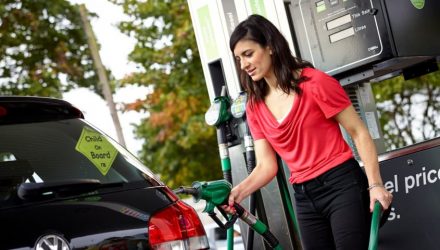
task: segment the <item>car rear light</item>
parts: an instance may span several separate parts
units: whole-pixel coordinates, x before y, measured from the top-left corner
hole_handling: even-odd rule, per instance
[[[5,116],[6,116],[7,112],[7,109],[1,106],[0,107],[0,117]]]
[[[197,214],[194,209],[181,201],[177,201],[177,202],[152,216],[149,225],[149,241],[152,249],[168,250],[175,249],[195,250],[196,249],[209,249],[209,245],[204,228]]]

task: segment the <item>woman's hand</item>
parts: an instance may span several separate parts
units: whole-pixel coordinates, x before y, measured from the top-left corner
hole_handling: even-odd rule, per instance
[[[254,141],[254,145],[256,158],[256,164],[255,168],[249,176],[247,177],[240,183],[232,189],[229,195],[228,201],[228,205],[223,205],[222,208],[225,211],[232,214],[236,212],[234,207],[234,203],[239,203],[248,196],[269,183],[276,175],[278,170],[277,162],[275,152],[269,143],[266,139],[259,139]]]
[[[370,194],[370,212],[372,212],[374,208],[375,201],[379,201],[383,209],[383,210],[387,210],[390,206],[392,202],[393,196],[393,195],[382,186],[376,186],[378,187],[374,187],[369,190]]]
[[[241,196],[240,184],[232,189],[229,195],[228,201],[228,205],[223,205],[222,208],[224,211],[230,214],[235,214],[236,212],[235,208],[234,207],[234,203],[240,203],[245,197],[244,198],[242,194]]]

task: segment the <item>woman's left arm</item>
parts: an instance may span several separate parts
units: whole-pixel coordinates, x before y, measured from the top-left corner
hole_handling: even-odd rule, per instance
[[[366,175],[368,179],[370,196],[370,211],[373,211],[375,200],[379,201],[384,209],[386,209],[390,206],[392,199],[392,194],[384,188],[380,172],[376,148],[367,128],[357,113],[352,105],[349,106],[335,116],[335,118],[344,129],[346,130],[353,140],[355,144],[360,157],[363,163]]]

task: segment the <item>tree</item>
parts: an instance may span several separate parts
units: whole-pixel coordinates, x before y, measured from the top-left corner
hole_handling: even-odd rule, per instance
[[[152,87],[152,92],[145,99],[126,105],[127,109],[148,111],[150,116],[142,121],[141,125],[136,127],[137,137],[145,139],[140,158],[154,171],[161,174],[162,180],[171,186],[187,185],[196,180],[210,180],[222,178],[215,133],[215,129],[205,124],[203,115],[209,106],[209,101],[188,8],[186,0],[150,0],[146,1],[128,0],[109,0],[120,5],[132,20],[119,23],[121,31],[136,38],[137,43],[129,58],[139,65],[140,71],[132,74],[123,80],[123,84],[134,84]]]
[[[97,89],[97,78],[94,70],[85,35],[82,29],[80,17],[77,6],[71,4],[65,0],[2,0],[0,6],[0,94],[7,95],[29,95],[61,97],[62,93],[77,87],[86,87],[100,93]]]
[[[380,115],[379,119],[384,136],[385,143],[387,150],[393,150],[438,137],[440,134],[440,120],[437,118],[440,117],[440,71],[435,72],[405,81],[402,76],[395,77],[372,85],[372,88]]]

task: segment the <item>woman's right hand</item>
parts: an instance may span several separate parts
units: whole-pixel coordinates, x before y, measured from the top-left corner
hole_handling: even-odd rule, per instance
[[[248,196],[257,190],[261,188],[271,181],[277,174],[278,168],[275,152],[269,143],[266,139],[261,139],[254,141],[254,145],[256,157],[256,165],[252,173],[236,186],[232,189],[229,195],[228,200],[228,204],[222,206],[222,209],[228,213],[233,214],[236,212],[234,207],[234,203],[239,203]]]
[[[241,193],[240,186],[239,184],[238,186],[234,187],[231,191],[228,198],[228,205],[223,205],[222,208],[224,211],[230,214],[235,214],[236,212],[234,205],[235,203],[239,203],[246,197],[242,197]]]

